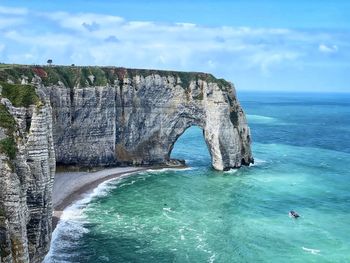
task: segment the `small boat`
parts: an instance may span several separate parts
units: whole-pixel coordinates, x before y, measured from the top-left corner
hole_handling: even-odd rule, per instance
[[[292,210],[289,212],[289,216],[295,218],[297,218],[301,216],[296,212]]]

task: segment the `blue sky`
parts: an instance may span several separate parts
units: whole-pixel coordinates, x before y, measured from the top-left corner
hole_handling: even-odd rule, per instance
[[[238,90],[258,90],[342,92],[350,92],[350,1],[301,0],[287,1],[257,1],[195,0],[189,1],[131,0],[127,1],[97,0],[46,1],[30,0],[0,0],[0,61],[8,63],[42,64],[50,57],[57,64],[98,65],[110,65],[139,68],[150,68],[210,72],[233,82]]]

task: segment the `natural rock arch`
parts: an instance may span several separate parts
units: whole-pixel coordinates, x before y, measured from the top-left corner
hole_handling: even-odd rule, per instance
[[[176,134],[176,136],[173,136],[169,137],[169,138],[171,142],[169,145],[168,149],[168,153],[166,157],[169,161],[171,158],[171,157],[174,147],[177,143],[180,137],[182,137],[183,134],[186,133],[187,130],[193,127],[199,127],[197,128],[201,129],[203,138],[205,141],[204,136],[204,132],[203,127],[200,126],[195,124],[191,124],[193,125],[186,126],[183,128],[181,132]],[[209,149],[207,145],[208,150],[208,154],[209,152],[210,154]],[[175,129],[174,132],[175,134]]]
[[[63,87],[52,87],[48,89],[54,114],[54,133],[57,162],[65,164],[100,165],[144,165],[165,164],[169,163],[171,150],[176,140],[189,126],[196,125],[201,127],[212,158],[212,166],[219,171],[247,165],[253,161],[250,148],[250,132],[246,122],[245,116],[236,98],[234,88],[230,83],[216,80],[207,81],[202,77],[207,75],[199,75],[185,86],[180,78],[166,72],[160,74],[138,75],[131,77],[125,77],[117,84],[112,86],[75,88],[70,91]]]

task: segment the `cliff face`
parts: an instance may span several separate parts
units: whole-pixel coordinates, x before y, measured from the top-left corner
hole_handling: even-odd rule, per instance
[[[50,243],[52,226],[51,221],[52,210],[51,199],[52,186],[55,168],[55,161],[52,134],[52,127],[51,108],[49,102],[43,97],[36,100],[36,105],[27,102],[28,94],[21,98],[22,89],[14,85],[7,85],[6,90],[11,89],[16,91],[9,96],[12,101],[2,96],[0,104],[0,234],[1,262],[40,262],[48,250]],[[5,93],[2,86],[0,94]],[[21,104],[16,106],[13,104]]]
[[[151,71],[129,70],[117,68],[103,68],[99,74],[91,72],[83,87],[79,83],[73,87],[68,87],[62,82],[58,85],[54,85],[44,88],[50,99],[53,108],[54,136],[57,162],[61,164],[96,165],[136,165],[165,164],[170,162],[170,153],[178,137],[190,126],[196,125],[202,128],[212,159],[212,164],[215,169],[220,170],[239,167],[243,164],[249,164],[252,160],[250,145],[250,135],[244,114],[236,98],[234,87],[228,82],[216,79],[210,75],[201,73],[184,73],[161,71]],[[97,78],[102,75],[102,79]]]
[[[51,235],[51,219],[52,211],[51,196],[55,164],[87,166],[175,164],[179,162],[170,159],[170,155],[177,138],[189,127],[195,125],[201,127],[212,158],[212,164],[215,169],[222,170],[248,165],[253,162],[250,146],[250,132],[242,109],[238,103],[233,85],[223,80],[215,78],[210,74],[116,68],[84,67],[50,67],[6,66],[0,69],[0,154],[0,234],[1,262],[39,262],[48,251]]]

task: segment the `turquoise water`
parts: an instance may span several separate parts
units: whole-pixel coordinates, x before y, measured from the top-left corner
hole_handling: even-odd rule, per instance
[[[189,129],[178,139],[172,156],[186,159],[191,168],[186,170],[168,170],[143,172],[135,176],[102,184],[94,193],[68,209],[55,232],[51,251],[45,262],[350,262],[350,94],[311,94],[243,93],[238,95],[248,117],[254,141],[253,150],[256,161],[254,166],[228,172],[216,172],[211,169],[209,155],[200,129],[195,127]],[[289,217],[288,212],[293,209],[302,216],[296,220]]]

